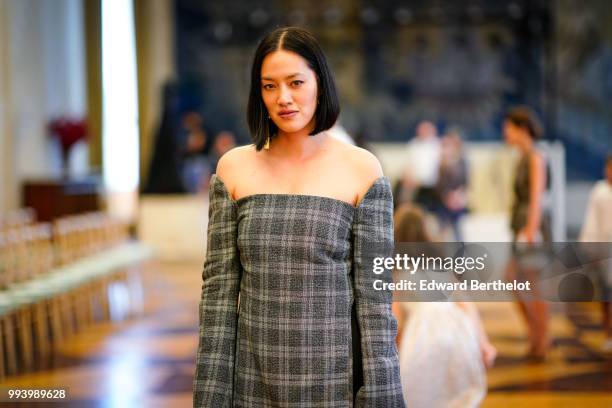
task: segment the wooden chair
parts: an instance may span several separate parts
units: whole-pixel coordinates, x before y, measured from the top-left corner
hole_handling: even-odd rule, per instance
[[[0,311],[2,315],[2,328],[4,332],[7,355],[7,368],[10,373],[16,373],[19,364],[16,351],[16,346],[18,343],[23,365],[27,367],[33,364],[31,334],[31,314],[26,301],[22,298],[14,299],[10,294],[10,286],[22,280],[27,256],[27,250],[24,239],[25,235],[21,229],[12,226],[4,234],[4,244],[2,248],[3,269],[2,273],[5,289],[0,302]]]
[[[101,213],[92,213],[58,219],[52,224],[32,224],[32,213],[25,211],[21,217],[12,216],[11,221],[6,224],[4,216],[0,233],[0,377],[32,368],[35,361],[45,360],[52,348],[60,344],[64,339],[95,321],[110,319],[110,309],[108,287],[120,280],[130,289],[130,271],[137,270],[133,265],[151,257],[151,250],[141,244],[128,242],[129,232],[128,225]]]
[[[7,338],[7,349],[12,348],[10,355],[14,357],[8,359],[10,371],[14,372],[21,363],[26,370],[32,367],[36,357],[43,358],[48,355],[50,350],[49,323],[53,318],[49,295],[51,288],[42,286],[19,291],[13,289],[20,284],[31,281],[49,272],[53,266],[54,261],[51,243],[51,229],[49,224],[33,224],[11,229],[6,232],[2,250],[4,286],[5,290],[4,299],[7,307],[2,314],[3,318],[4,334]],[[13,345],[13,337],[15,333],[20,354],[18,358],[14,358],[16,354]]]
[[[23,208],[11,211],[1,217],[0,218],[0,231],[4,231],[32,224],[36,221],[36,212],[31,208]]]

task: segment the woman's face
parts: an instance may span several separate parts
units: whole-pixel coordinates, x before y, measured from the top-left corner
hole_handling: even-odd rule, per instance
[[[525,129],[521,127],[516,125],[510,120],[504,120],[503,130],[504,138],[508,144],[518,146],[522,145],[525,140],[525,138],[529,139],[529,135]]]
[[[269,54],[264,58],[261,69],[261,90],[263,101],[271,118],[280,131],[287,133],[294,133],[306,129],[309,133],[314,128],[315,112],[317,107],[318,91],[316,74],[308,65],[305,59],[296,53],[284,50],[279,50]]]

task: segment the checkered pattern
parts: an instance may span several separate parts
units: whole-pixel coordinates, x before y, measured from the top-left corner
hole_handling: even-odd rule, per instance
[[[194,407],[231,407],[234,361],[236,338],[238,296],[241,270],[236,243],[237,230],[236,205],[232,202],[222,184],[213,180],[210,189],[208,237],[206,259],[204,264],[202,294],[199,310],[200,336],[194,382]]]
[[[205,407],[349,407],[353,405],[353,394],[357,393],[356,406],[379,407],[403,407],[397,353],[394,342],[396,326],[390,310],[390,296],[377,294],[364,286],[366,281],[358,252],[370,240],[392,241],[392,200],[389,183],[385,178],[378,179],[371,187],[358,208],[337,199],[304,195],[256,194],[234,202],[220,180],[212,179],[208,253],[204,269],[204,281],[200,314],[201,327],[196,376],[194,383],[194,406]],[[353,298],[356,302],[363,358],[363,387],[353,391],[353,360],[351,318]],[[237,313],[238,284],[240,288],[240,309]]]
[[[356,210],[353,223],[354,275],[355,296],[357,309],[357,318],[361,335],[361,345],[364,385],[356,394],[355,407],[404,407],[404,403],[400,379],[399,364],[395,340],[397,329],[397,323],[391,311],[392,295],[390,291],[375,291],[372,285],[375,278],[388,282],[392,280],[390,274],[375,276],[372,271],[372,252],[376,252],[378,257],[383,250],[386,257],[393,254],[393,205],[391,189],[388,180],[381,178],[370,189]]]

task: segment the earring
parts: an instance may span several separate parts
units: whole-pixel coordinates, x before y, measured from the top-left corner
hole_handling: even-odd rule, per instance
[[[266,150],[269,150],[270,142],[270,138],[271,137],[267,136],[264,146],[265,151]],[[270,115],[267,116],[268,120],[272,119],[271,118]]]

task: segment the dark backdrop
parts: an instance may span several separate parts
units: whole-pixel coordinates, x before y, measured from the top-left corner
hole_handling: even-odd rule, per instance
[[[435,121],[442,131],[449,126],[460,126],[468,140],[499,140],[502,115],[509,106],[520,103],[532,106],[543,118],[547,139],[563,141],[567,149],[568,176],[573,179],[599,178],[605,152],[612,148],[612,55],[610,22],[612,5],[604,1],[442,1],[278,1],[270,0],[238,2],[175,0],[177,56],[182,108],[200,110],[212,131],[232,130],[243,143],[248,141],[245,112],[251,58],[258,40],[273,28],[282,25],[298,25],[310,29],[321,42],[334,71],[342,102],[341,122],[352,135],[371,141],[404,141],[412,137],[416,123],[424,119]]]

